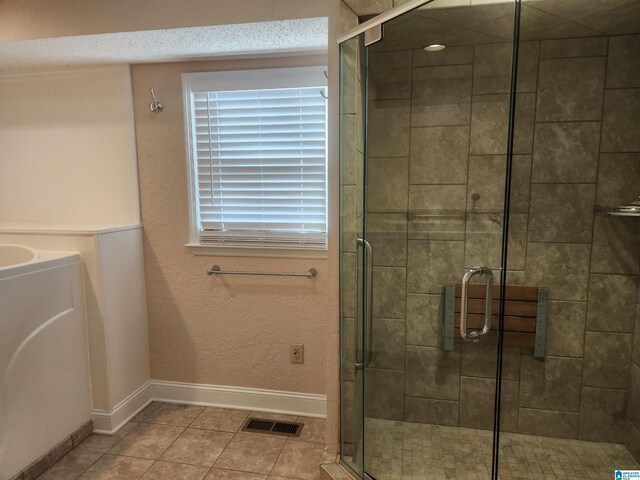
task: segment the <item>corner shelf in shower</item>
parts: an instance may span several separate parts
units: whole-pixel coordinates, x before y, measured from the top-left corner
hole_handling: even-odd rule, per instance
[[[605,216],[620,217],[640,217],[640,204],[636,205],[631,204],[624,206],[612,207],[602,206],[596,205],[594,210],[596,214]]]

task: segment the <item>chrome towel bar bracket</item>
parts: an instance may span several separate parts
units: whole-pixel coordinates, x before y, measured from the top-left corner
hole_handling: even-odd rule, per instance
[[[207,271],[208,275],[240,275],[263,276],[276,276],[299,277],[313,278],[317,276],[318,272],[316,268],[311,268],[306,272],[302,273],[280,272],[262,272],[240,271],[222,271],[220,265],[214,265]]]

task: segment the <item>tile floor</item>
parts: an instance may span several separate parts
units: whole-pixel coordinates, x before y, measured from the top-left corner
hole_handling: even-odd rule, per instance
[[[365,446],[368,452],[367,469],[378,480],[485,480],[490,478],[492,433],[488,431],[367,418],[365,432]],[[581,480],[590,479],[599,480],[614,479],[614,469],[636,469],[640,468],[623,445],[618,444],[591,442],[508,433],[501,433],[500,478],[506,480],[524,479],[529,480]]]
[[[250,411],[169,404],[153,402],[114,435],[92,435],[42,475],[38,480],[235,480],[286,479],[315,480],[319,478],[319,464],[335,461],[335,455],[326,453],[324,439],[324,420],[304,417],[256,413],[256,417],[277,420],[305,422],[300,438],[294,438],[256,433],[238,432]]]

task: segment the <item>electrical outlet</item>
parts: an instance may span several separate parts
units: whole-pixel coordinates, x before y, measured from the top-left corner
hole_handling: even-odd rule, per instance
[[[290,347],[290,359],[291,363],[298,364],[304,364],[304,344],[292,344]]]

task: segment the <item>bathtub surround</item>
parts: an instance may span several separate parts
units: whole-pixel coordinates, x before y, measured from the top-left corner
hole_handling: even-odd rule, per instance
[[[639,129],[637,77],[629,70],[637,59],[639,35],[530,42],[521,44],[510,227],[509,283],[549,286],[551,300],[546,360],[535,360],[527,349],[505,347],[501,429],[511,432],[619,443],[625,438],[626,403],[635,401],[630,372],[634,372],[631,352],[638,285],[640,221],[593,215],[594,205],[619,205],[640,183],[640,148],[633,133]],[[495,346],[457,343],[455,352],[442,353],[438,341],[442,284],[459,281],[464,269],[480,263],[498,269],[500,257],[501,209],[505,154],[509,72],[493,68],[510,55],[509,44],[451,47],[437,54],[417,51],[370,51],[367,235],[374,248],[373,363],[367,374],[367,416],[405,421],[490,429],[492,418],[484,410],[493,402]],[[353,378],[352,361],[345,358],[344,389],[348,396]],[[444,210],[455,215],[424,220],[413,213]],[[638,438],[636,425],[627,420],[627,444]]]
[[[86,230],[62,229],[57,230],[47,229],[0,229],[0,243],[17,243],[44,250],[78,251],[82,258],[87,321],[93,419],[97,430],[110,432],[115,430],[150,399],[145,397],[137,398],[136,393],[149,382],[148,337],[142,256],[142,233],[139,225],[116,228],[86,226]]]
[[[87,358],[85,307],[83,292],[82,264],[79,254],[71,252],[35,252],[30,261],[0,268],[0,404],[2,411],[0,418],[0,478],[8,479],[28,466],[33,460],[51,452],[63,455],[65,446],[59,442],[64,438],[70,444],[72,435],[90,420],[90,382]]]

